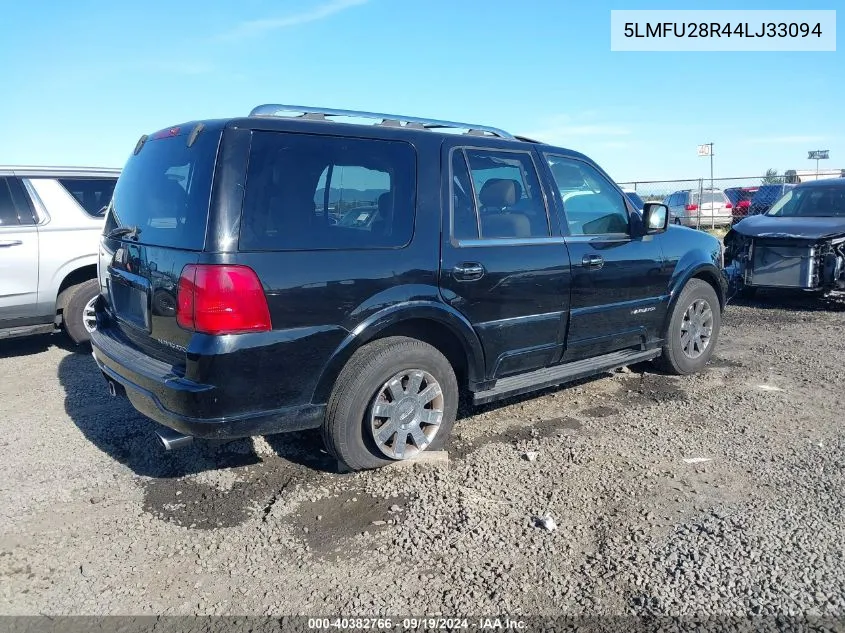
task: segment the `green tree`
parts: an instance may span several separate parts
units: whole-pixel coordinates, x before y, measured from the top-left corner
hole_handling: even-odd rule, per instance
[[[779,184],[783,178],[778,175],[778,170],[771,168],[767,170],[765,175],[762,179],[762,184]]]

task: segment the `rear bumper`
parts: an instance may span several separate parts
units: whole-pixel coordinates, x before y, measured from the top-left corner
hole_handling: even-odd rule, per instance
[[[124,392],[134,408],[147,417],[183,434],[208,439],[232,439],[315,428],[321,425],[326,405],[306,405],[270,410],[228,411],[218,416],[199,415],[198,412],[212,411],[221,394],[218,386],[196,383],[174,373],[172,366],[139,353],[106,331],[98,330],[92,333],[91,341],[94,359],[106,379],[120,385],[118,392]]]

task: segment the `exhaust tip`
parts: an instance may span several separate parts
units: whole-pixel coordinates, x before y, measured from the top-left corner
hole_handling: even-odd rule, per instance
[[[109,395],[112,397],[116,397],[117,393],[116,385],[115,385],[114,381],[109,380],[108,382],[107,380],[107,384]]]
[[[188,445],[194,440],[193,436],[184,435],[176,431],[169,429],[157,431],[155,431],[166,451],[173,451]]]

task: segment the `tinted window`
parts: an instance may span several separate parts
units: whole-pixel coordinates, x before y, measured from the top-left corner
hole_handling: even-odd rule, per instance
[[[0,178],[0,227],[7,226],[32,225],[36,223],[26,193],[22,184],[17,178]]]
[[[265,132],[254,132],[251,144],[239,244],[240,250],[296,250],[384,248],[405,246],[410,240],[413,232],[415,201],[415,151],[404,142]]]
[[[117,179],[93,178],[60,178],[59,182],[77,201],[88,214],[96,217],[102,215],[112,196]]]
[[[550,233],[548,218],[535,167],[530,154],[522,152],[501,152],[481,150],[467,150],[463,153],[471,175],[472,201],[479,218],[480,239],[528,238],[548,237]]]
[[[8,178],[0,178],[0,227],[11,226],[19,226],[17,210],[13,202],[10,189],[7,182]]]
[[[597,170],[587,163],[565,157],[555,156],[547,156],[551,171],[560,190],[570,233],[574,235],[585,235],[627,233],[629,220],[627,207],[621,195],[614,185]]]
[[[213,175],[220,132],[203,131],[191,147],[187,147],[187,138],[192,129],[186,127],[170,137],[148,139],[139,152],[128,160],[115,186],[112,208],[106,223],[106,232],[120,226],[134,226],[138,228],[138,241],[142,243],[201,251],[204,244]]]
[[[478,239],[479,235],[477,210],[474,198],[473,189],[464,153],[458,149],[452,155],[452,235],[458,239]]]

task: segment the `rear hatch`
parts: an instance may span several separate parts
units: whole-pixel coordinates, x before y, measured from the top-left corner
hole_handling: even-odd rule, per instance
[[[197,263],[204,247],[214,172],[221,131],[190,124],[168,129],[141,140],[120,175],[108,210],[100,256],[100,282],[114,320],[113,334],[148,356],[177,366],[184,365],[186,348],[192,333],[177,323],[177,298],[180,276],[187,265]]]
[[[732,219],[732,206],[722,191],[705,191],[700,194],[694,191],[692,203],[697,209],[702,222],[713,219],[717,221]]]

